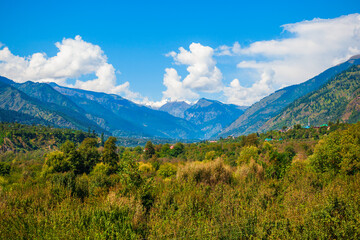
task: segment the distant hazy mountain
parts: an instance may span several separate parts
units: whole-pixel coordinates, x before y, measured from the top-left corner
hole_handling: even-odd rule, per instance
[[[360,66],[354,66],[339,74],[319,89],[308,94],[296,100],[282,111],[282,112],[265,123],[261,128],[262,131],[273,129],[279,129],[283,126],[292,126],[295,124],[307,125],[309,123],[314,126],[319,126],[330,121],[334,122],[338,120],[351,123],[354,123],[360,120]]]
[[[194,124],[199,127],[204,134],[205,138],[209,138],[213,136],[218,133],[227,126],[240,116],[244,112],[243,107],[231,104],[225,104],[215,100],[211,100],[203,98],[193,105],[184,112],[184,119]]]
[[[204,138],[206,139],[211,137],[218,133],[235,120],[244,112],[245,107],[235,105],[231,104],[225,104],[215,100],[211,100],[203,98],[197,101],[196,103],[191,105],[183,101],[169,102],[162,106],[159,110],[167,112],[172,115],[178,117],[182,118],[192,123],[198,127],[202,133]]]
[[[313,91],[318,89],[336,75],[354,65],[360,64],[360,55],[353,57],[347,61],[334,67],[330,68],[317,76],[303,83],[297,85],[293,85],[279,90],[272,94],[264,98],[247,109],[244,114],[237,119],[229,126],[221,132],[218,136],[224,136],[234,135],[236,136],[259,131],[267,121],[281,112],[286,107],[295,100]]]
[[[0,121],[16,122],[30,124],[41,124],[78,129],[87,130],[90,128],[98,133],[103,132],[117,136],[128,137],[148,137],[182,139],[197,139],[203,136],[196,126],[183,119],[174,117],[167,113],[150,109],[136,104],[119,96],[115,95],[94,92],[62,87],[54,84],[28,82],[24,83],[16,83],[4,77],[0,77]]]
[[[101,93],[70,88],[62,87],[53,83],[49,84],[61,94],[66,96],[78,106],[82,108],[86,113],[88,118],[93,120],[102,127],[107,129],[116,136],[139,136],[186,139],[192,139],[201,138],[202,134],[197,129],[194,125],[188,122],[183,119],[177,118],[165,112],[154,110],[134,103],[117,95]]]
[[[159,110],[162,111],[166,112],[176,117],[184,118],[184,113],[187,109],[191,107],[192,106],[184,101],[175,101],[173,102],[169,102],[160,107]]]

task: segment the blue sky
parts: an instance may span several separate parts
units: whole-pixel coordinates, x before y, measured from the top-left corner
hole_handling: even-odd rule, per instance
[[[358,15],[360,6],[359,1],[302,1],[295,4],[288,1],[122,1],[26,1],[8,1],[0,0],[0,20],[3,24],[0,33],[1,50],[8,49],[7,55],[0,56],[0,74],[20,82],[25,80],[44,81],[55,79],[60,83],[82,88],[117,93],[138,102],[151,103],[163,100],[184,100],[194,101],[200,97],[206,97],[247,106],[281,87],[301,82],[346,58],[360,49],[358,34],[349,34],[359,27]],[[315,45],[324,40],[317,36],[313,26],[325,29],[324,35],[332,29],[338,31],[334,35],[349,35],[335,40],[315,55],[295,55],[297,46],[304,47],[304,42],[314,41]],[[73,56],[82,56],[78,63],[92,65],[84,69],[77,69],[72,62],[61,67],[71,66],[76,69],[67,72],[62,69],[56,69],[61,61],[71,61],[71,57],[49,60],[60,52],[54,43],[58,43],[67,51],[86,51],[89,47],[97,57],[87,60],[81,52]],[[32,68],[40,77],[33,73],[29,75],[27,68],[34,53],[43,53],[41,72]],[[285,49],[281,56],[271,51],[279,51]],[[12,56],[20,56],[26,62],[22,62]],[[297,40],[284,44],[284,39]],[[321,23],[313,18],[319,18],[325,20]],[[352,26],[347,30],[343,32],[344,26]],[[60,76],[56,75],[60,70],[65,72]],[[115,83],[108,83],[106,79],[112,79]],[[273,46],[269,46],[273,41],[279,41]],[[309,64],[309,59],[314,59],[314,64]],[[98,77],[99,81],[87,82]],[[284,28],[284,24],[296,24]],[[295,69],[295,64],[303,67]],[[331,51],[328,55],[326,47]],[[194,69],[189,72],[188,67]],[[62,54],[68,56],[73,54]]]

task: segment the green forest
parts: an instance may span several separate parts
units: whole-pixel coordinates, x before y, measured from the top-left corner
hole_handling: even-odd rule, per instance
[[[128,147],[120,146],[117,138],[98,135],[92,131],[85,132],[76,130],[12,123],[0,123],[0,239],[217,239],[360,239],[360,123],[348,124],[336,122],[317,128],[303,128],[299,125],[259,134],[254,133],[246,136],[222,138],[217,141],[204,141],[192,143],[176,143],[158,144],[148,141],[145,146]]]

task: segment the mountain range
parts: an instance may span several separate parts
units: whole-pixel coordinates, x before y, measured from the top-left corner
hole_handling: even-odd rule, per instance
[[[144,138],[189,140],[225,137],[232,135],[236,136],[299,124],[305,125],[309,122],[315,125],[338,120],[353,122],[360,120],[359,93],[360,73],[358,65],[360,64],[360,54],[341,64],[328,69],[317,76],[303,83],[280,89],[247,108],[203,98],[192,104],[180,101],[167,103],[157,110],[140,105],[114,94],[109,94],[65,87],[52,83],[36,83],[32,82],[18,83],[4,77],[0,77],[0,122],[16,122],[28,124],[40,124],[58,127],[86,130],[90,129],[97,132],[124,138]]]
[[[195,104],[191,105],[184,102],[169,102],[162,106],[159,110],[167,112],[175,116],[178,116],[188,121],[198,127],[203,134],[205,139],[211,138],[220,132],[226,127],[238,118],[244,111],[247,108],[231,104],[225,104],[218,101],[201,98]]]

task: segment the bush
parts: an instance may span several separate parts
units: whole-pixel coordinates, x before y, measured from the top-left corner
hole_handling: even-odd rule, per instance
[[[202,163],[196,162],[190,163],[179,169],[177,175],[177,179],[180,181],[186,181],[198,183],[203,183],[213,185],[220,183],[226,183],[228,184],[232,182],[232,173],[229,167],[224,165],[222,161],[219,158],[218,160],[206,163]]]
[[[174,164],[168,163],[164,163],[166,164],[161,165],[158,171],[158,175],[164,178],[170,177],[176,174],[177,170],[176,166],[172,165]]]
[[[331,172],[335,173],[341,172],[350,175],[354,174],[360,170],[360,122],[346,130],[333,132],[323,139],[315,146],[314,154],[310,157],[311,163],[315,169],[319,172]]]
[[[71,163],[68,158],[65,158],[64,153],[59,151],[55,151],[50,153],[45,156],[45,160],[44,169],[49,169],[46,171],[51,172],[66,172],[72,170],[72,166]]]
[[[243,163],[249,163],[251,159],[257,160],[259,157],[259,149],[257,147],[253,146],[246,146],[244,147],[243,147],[240,153],[240,155],[238,159],[238,164],[241,165]]]
[[[146,163],[140,162],[139,167],[139,171],[142,173],[147,174],[152,173],[156,171],[154,167],[153,167],[151,163]]]
[[[10,173],[11,167],[9,163],[0,162],[0,175],[5,176],[3,175],[8,175]]]
[[[260,165],[257,163],[256,163],[254,159],[251,159],[249,163],[250,164],[244,164],[238,167],[238,169],[236,173],[236,176],[242,179],[247,179],[251,180],[256,178],[261,180],[263,179],[265,174],[264,172],[264,168]]]

